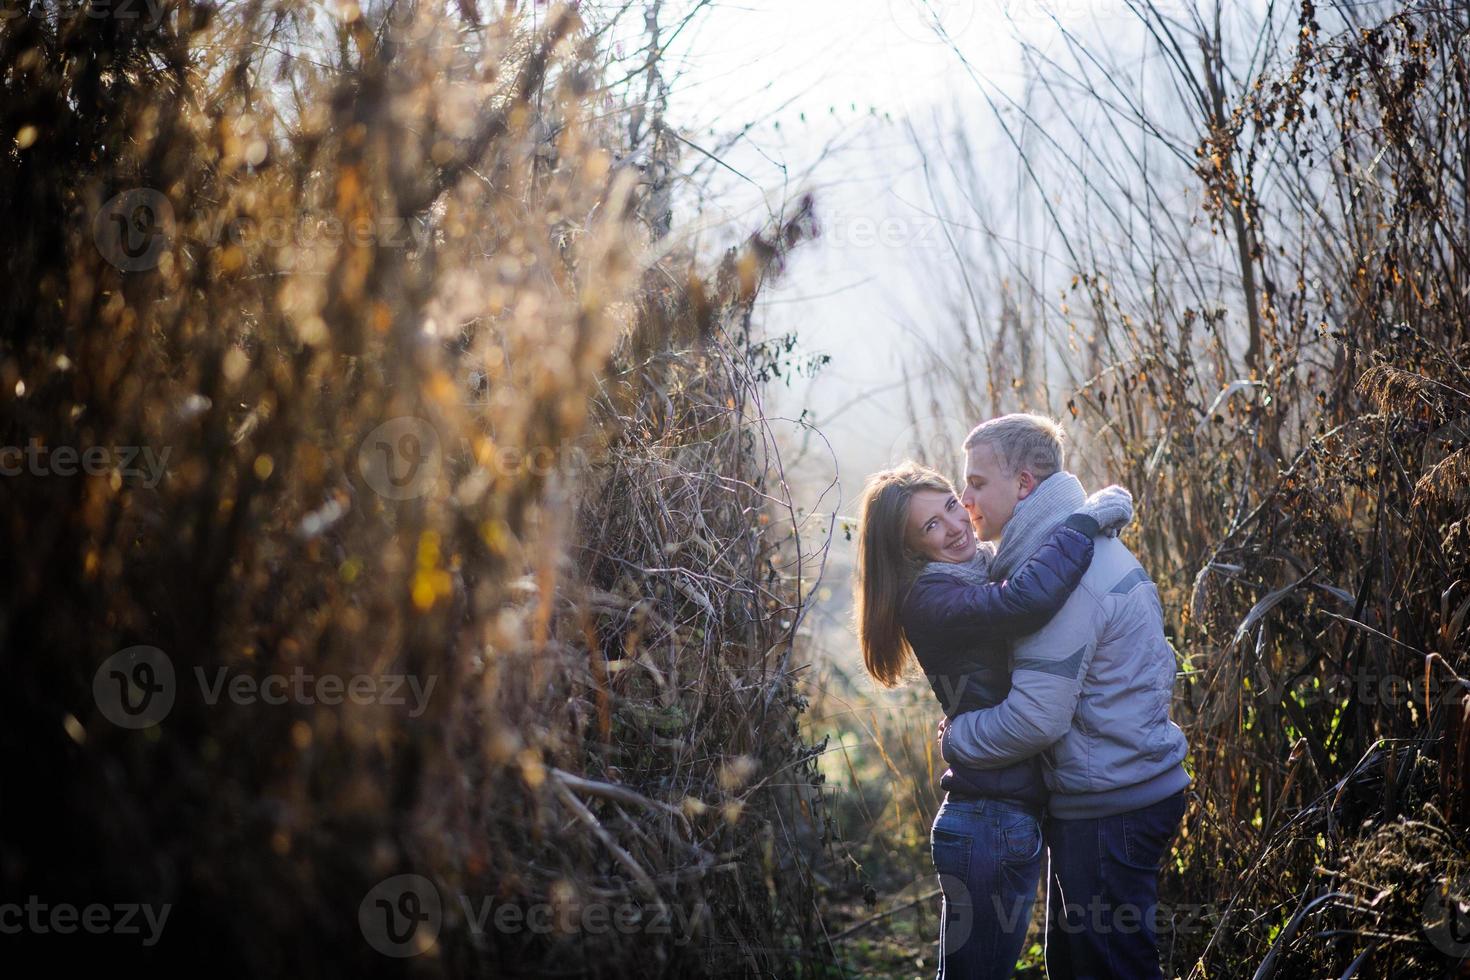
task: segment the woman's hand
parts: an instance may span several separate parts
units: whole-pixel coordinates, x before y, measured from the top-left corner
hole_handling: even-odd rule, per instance
[[[942,745],[944,733],[949,719],[946,717],[941,719],[936,732],[936,740]]]
[[[1133,506],[1132,497],[1127,489],[1115,484],[1098,491],[1089,496],[1078,512],[1092,517],[1098,522],[1101,532],[1106,536],[1115,537],[1123,527],[1133,520]]]

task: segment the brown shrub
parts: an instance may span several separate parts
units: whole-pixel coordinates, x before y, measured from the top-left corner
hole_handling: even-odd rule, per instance
[[[565,9],[539,19],[421,5],[415,20],[268,2],[179,6],[161,25],[68,15],[48,5],[0,24],[0,196],[10,228],[0,329],[0,429],[19,473],[3,477],[3,750],[10,760],[0,864],[6,892],[54,903],[133,902],[173,907],[160,943],[141,952],[156,965],[206,963],[226,972],[661,975],[784,970],[812,958],[806,876],[792,842],[809,816],[810,750],[799,741],[788,658],[810,556],[800,556],[761,409],[750,314],[756,291],[807,227],[805,208],[706,275],[690,255],[648,259],[650,185],[625,163],[595,32]],[[67,950],[130,957],[138,944],[92,935]],[[166,686],[173,707],[135,731],[122,706],[162,711]]]

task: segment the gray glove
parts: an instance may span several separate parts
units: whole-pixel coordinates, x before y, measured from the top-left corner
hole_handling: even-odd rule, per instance
[[[1120,485],[1111,485],[1092,494],[1078,511],[1096,520],[1103,534],[1110,537],[1116,537],[1120,530],[1133,520],[1133,503],[1131,493]]]

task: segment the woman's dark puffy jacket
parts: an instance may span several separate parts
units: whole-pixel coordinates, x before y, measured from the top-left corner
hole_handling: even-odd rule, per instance
[[[906,637],[947,717],[1001,703],[1010,689],[1007,640],[1038,630],[1062,607],[1091,564],[1098,524],[1084,514],[1072,514],[1010,578],[1000,583],[975,584],[942,572],[921,573],[906,594],[899,615]],[[957,795],[1007,798],[1035,804],[1045,803],[1046,793],[1037,757],[999,769],[984,770],[954,765],[941,778],[941,787]]]

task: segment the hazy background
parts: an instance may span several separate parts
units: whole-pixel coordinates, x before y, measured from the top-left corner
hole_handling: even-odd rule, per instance
[[[800,0],[752,0],[746,3],[666,4],[660,13],[664,38],[678,30],[664,61],[670,89],[668,121],[686,137],[675,225],[695,225],[701,246],[714,250],[734,244],[807,192],[814,193],[821,236],[798,249],[788,276],[763,292],[756,319],[767,335],[796,333],[799,353],[830,356],[814,377],[788,377],[773,387],[771,413],[811,423],[821,436],[792,423],[789,460],[799,497],[812,512],[814,542],[834,512],[849,518],[865,475],[910,454],[921,437],[932,459],[955,474],[957,457],[939,458],[977,420],[923,405],[925,381],[919,355],[953,331],[940,328],[969,313],[950,310],[945,290],[976,240],[975,183],[956,172],[951,155],[956,144],[969,144],[985,210],[1039,257],[1048,255],[1047,224],[1028,221],[1017,205],[1027,191],[1010,138],[997,121],[997,110],[1012,118],[1028,87],[1021,38],[1045,51],[1059,44],[1060,26],[1077,36],[1104,38],[1115,53],[1140,50],[1139,24],[1122,1],[1041,3],[1000,0]],[[847,620],[851,545],[839,522],[819,599],[806,614],[813,652],[832,655],[847,668],[860,666]],[[645,25],[628,21],[624,46],[636,50]]]

